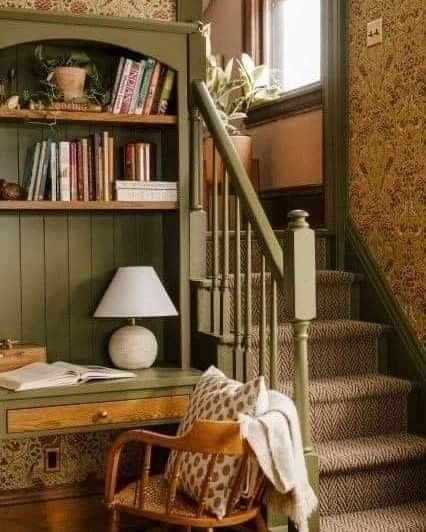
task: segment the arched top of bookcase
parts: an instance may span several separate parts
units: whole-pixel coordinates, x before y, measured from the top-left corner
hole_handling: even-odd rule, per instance
[[[0,49],[43,41],[66,41],[83,42],[115,47],[155,59],[179,72],[185,72],[187,67],[187,34],[197,29],[194,25],[177,23],[145,22],[125,21],[118,19],[95,17],[76,17],[69,15],[47,15],[37,16],[33,13],[14,13],[12,18],[4,16],[6,12],[0,10],[0,33],[2,37],[0,43]]]

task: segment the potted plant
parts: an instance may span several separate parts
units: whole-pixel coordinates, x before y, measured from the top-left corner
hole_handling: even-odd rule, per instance
[[[250,56],[244,52],[239,59],[230,59],[224,68],[218,63],[216,56],[211,54],[210,41],[208,37],[209,30],[207,27],[207,86],[220,116],[227,130],[244,166],[249,174],[251,169],[252,151],[252,140],[250,136],[240,131],[239,126],[243,121],[249,111],[259,104],[279,98],[280,90],[278,85],[270,82],[271,78],[269,68],[265,65],[256,65]],[[213,153],[214,145],[212,137],[205,137],[204,142],[205,173],[207,182],[211,182],[213,174]]]
[[[46,78],[40,81],[44,88],[42,96],[51,102],[62,100],[66,102],[83,102],[87,100],[102,104],[106,101],[108,97],[107,92],[103,89],[100,77],[96,66],[85,52],[81,51],[71,51],[68,55],[51,57],[45,57],[44,52],[43,45],[39,44],[35,50],[35,58],[42,73]],[[88,77],[87,89],[85,91],[86,81]]]

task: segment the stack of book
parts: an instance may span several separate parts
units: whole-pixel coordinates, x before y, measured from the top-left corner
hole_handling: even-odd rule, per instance
[[[129,143],[124,146],[123,151],[123,175],[126,180],[137,181],[149,181],[153,178],[155,178],[155,145],[151,143],[141,143]]]
[[[111,101],[107,110],[115,114],[135,114],[139,115],[162,114],[166,113],[172,92],[175,78],[175,71],[163,64],[151,58],[142,59],[138,61],[129,58],[121,57],[119,62],[111,97]]]
[[[87,138],[70,141],[62,141],[56,142],[49,139],[36,143],[28,153],[23,185],[27,193],[27,200],[78,201],[92,201],[99,200],[108,201],[112,198],[114,174],[114,139],[107,132],[93,134]]]
[[[159,181],[138,181],[118,180],[115,182],[116,190],[116,199],[120,201],[155,201],[176,202],[178,199],[177,182]]]

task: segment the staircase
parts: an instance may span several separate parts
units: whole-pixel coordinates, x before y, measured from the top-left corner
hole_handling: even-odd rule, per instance
[[[294,259],[295,267],[303,270],[306,260],[313,260],[306,243],[308,229],[301,219],[289,230],[295,239],[282,241],[282,232],[272,232],[250,188],[249,179],[244,173],[221,129],[204,89],[200,86],[198,96],[201,110],[230,176],[236,198],[236,228],[229,228],[229,175],[222,176],[222,201],[217,196],[215,209],[223,208],[223,227],[215,223],[211,234],[205,235],[207,264],[205,275],[192,281],[194,319],[193,326],[194,349],[201,367],[213,362],[238,378],[253,378],[261,372],[273,387],[295,397],[299,412],[308,468],[313,482],[319,474],[320,519],[311,521],[311,529],[329,532],[426,531],[426,437],[408,433],[408,400],[413,391],[413,383],[385,374],[388,327],[359,320],[359,295],[364,280],[361,275],[328,269],[330,235],[318,231],[315,242],[316,270],[316,319],[310,323],[306,347],[306,335],[297,333],[296,325],[309,323],[309,310],[298,308],[294,301],[302,295],[310,299],[309,284],[298,281],[288,259]],[[294,298],[282,290],[283,283],[297,294]],[[278,251],[284,247],[284,262]]]

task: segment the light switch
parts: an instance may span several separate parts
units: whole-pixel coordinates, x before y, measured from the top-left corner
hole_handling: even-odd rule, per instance
[[[383,42],[382,23],[382,18],[378,18],[378,19],[371,21],[367,23],[367,47],[382,43]]]

